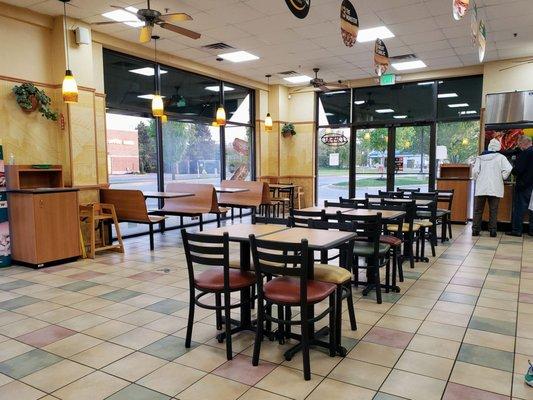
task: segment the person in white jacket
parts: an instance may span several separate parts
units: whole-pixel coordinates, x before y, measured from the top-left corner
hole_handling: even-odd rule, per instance
[[[501,144],[497,139],[492,139],[488,146],[488,150],[484,152],[476,158],[473,168],[473,177],[475,180],[475,203],[472,236],[480,236],[482,217],[486,201],[489,205],[489,231],[491,237],[497,237],[497,214],[500,199],[504,197],[504,180],[508,178],[512,170],[512,166],[504,155],[500,154]]]

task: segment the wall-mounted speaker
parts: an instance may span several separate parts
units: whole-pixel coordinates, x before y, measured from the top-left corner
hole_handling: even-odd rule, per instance
[[[83,44],[91,44],[91,33],[89,29],[82,27],[77,27],[75,30],[75,36],[76,42],[78,45]]]

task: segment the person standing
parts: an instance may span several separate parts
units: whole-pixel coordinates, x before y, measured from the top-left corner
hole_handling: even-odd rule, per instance
[[[520,137],[518,144],[521,151],[515,161],[512,172],[516,179],[513,197],[512,227],[512,231],[507,233],[508,235],[522,237],[523,221],[524,213],[528,210],[529,218],[529,235],[533,237],[533,211],[528,209],[532,193],[533,187],[533,147],[531,138],[525,135]]]
[[[475,188],[475,202],[472,235],[479,236],[481,229],[482,217],[486,202],[488,202],[489,208],[489,229],[491,237],[497,237],[497,215],[500,198],[504,197],[504,181],[511,174],[512,166],[506,157],[499,153],[502,144],[496,139],[492,139],[488,146],[488,150],[484,152],[476,158],[473,168],[473,177],[476,183]]]

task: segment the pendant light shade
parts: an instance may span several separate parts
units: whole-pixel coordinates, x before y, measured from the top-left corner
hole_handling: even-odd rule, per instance
[[[220,105],[217,110],[216,113],[216,123],[220,126],[225,126],[226,124],[226,112],[223,106],[224,105]]]
[[[273,125],[273,121],[271,116],[270,113],[267,113],[265,120],[265,130],[268,132],[272,131]]]
[[[154,117],[163,117],[164,115],[164,108],[163,101],[161,95],[157,94],[155,94],[152,99],[152,113]]]
[[[67,22],[66,3],[71,0],[59,0],[63,2],[64,14],[64,42],[66,55],[67,67],[64,78],[62,84],[62,95],[64,102],[69,103],[78,103],[78,89],[77,84],[75,80],[69,65],[69,47],[67,34],[68,34],[67,26]]]
[[[78,89],[77,84],[72,74],[71,70],[67,69],[65,75],[62,85],[62,94],[64,102],[69,103],[78,103]]]
[[[161,118],[161,122],[163,123],[167,123],[168,121],[168,116],[166,115],[162,115]]]

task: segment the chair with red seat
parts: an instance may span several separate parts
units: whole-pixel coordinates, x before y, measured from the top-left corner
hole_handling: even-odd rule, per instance
[[[249,290],[255,283],[255,273],[229,267],[229,237],[227,233],[222,236],[217,236],[188,233],[185,229],[181,230],[186,257],[189,280],[190,296],[189,311],[185,347],[190,349],[194,317],[195,306],[216,311],[216,323],[218,329],[222,324],[222,311],[224,311],[224,318],[226,345],[226,353],[228,361],[232,359],[231,322],[231,309],[241,307],[241,303],[231,304],[231,293],[245,289]],[[201,297],[214,293],[215,299],[215,306],[200,301]],[[195,266],[211,267],[198,272],[195,271]],[[222,305],[222,295],[225,300]]]
[[[329,314],[329,352],[332,357],[336,354],[336,342],[335,300],[336,284],[314,280],[309,278],[310,272],[309,268],[313,262],[312,253],[309,249],[307,240],[303,239],[300,243],[283,243],[261,240],[257,240],[253,234],[250,238],[253,258],[256,270],[258,301],[257,326],[252,363],[254,367],[258,365],[263,332],[264,323],[270,321],[279,324],[280,334],[284,334],[283,327],[290,325],[300,325],[301,331],[300,343],[303,357],[304,380],[311,380],[309,350],[313,333],[309,331],[311,325]],[[316,316],[309,315],[311,306],[329,298],[329,304],[326,309]],[[299,307],[300,320],[296,321],[284,317],[284,310],[288,307]],[[278,318],[274,317],[267,312],[273,304],[278,307]],[[264,279],[271,276],[275,277],[264,284]]]

